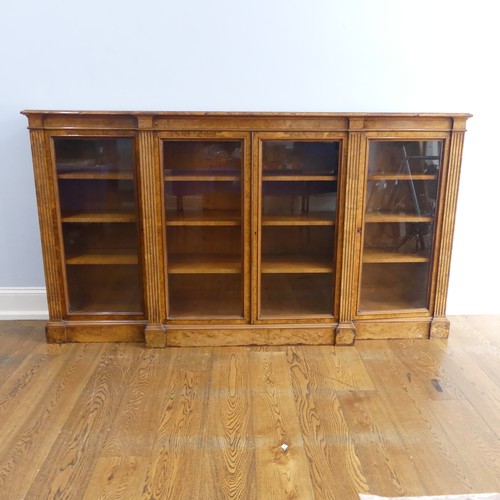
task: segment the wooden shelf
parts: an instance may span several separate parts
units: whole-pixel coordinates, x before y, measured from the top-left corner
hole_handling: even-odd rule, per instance
[[[367,248],[363,250],[363,263],[402,263],[423,262],[427,262],[430,260],[429,256],[422,253],[405,253],[387,249],[381,249]]]
[[[396,223],[405,222],[432,222],[434,219],[430,216],[414,215],[410,214],[384,213],[366,213],[365,216],[365,223],[373,223],[392,222]]]
[[[361,314],[378,314],[390,312],[400,312],[416,311],[427,312],[427,308],[423,307],[419,300],[416,299],[412,300],[407,300],[399,298],[395,296],[377,296],[375,291],[372,296],[364,295],[358,312]]]
[[[168,274],[238,274],[242,272],[242,262],[241,257],[228,255],[169,255],[168,262]]]
[[[335,219],[336,214],[333,212],[310,212],[305,214],[291,215],[262,215],[262,226],[334,226],[336,222]]]
[[[381,180],[412,180],[416,181],[431,180],[436,180],[438,175],[420,174],[411,175],[405,174],[398,174],[382,173],[380,174],[368,175],[368,181]]]
[[[84,253],[71,255],[66,258],[66,265],[134,265],[138,264],[138,260],[137,251],[125,250],[91,250]]]
[[[61,220],[65,223],[128,223],[137,221],[135,213],[127,212],[74,212],[62,214]]]
[[[133,172],[102,172],[80,171],[76,171],[74,172],[62,172],[57,175],[58,179],[64,179],[87,180],[134,180]]]
[[[267,274],[293,273],[294,274],[302,273],[306,274],[313,273],[329,273],[333,272],[333,257],[331,262],[323,258],[317,257],[311,257],[300,255],[262,255],[261,272]]]
[[[188,212],[190,211],[179,212],[175,211],[171,212],[167,211],[166,216],[166,226],[201,226],[205,227],[212,226],[241,226],[241,216],[239,211],[214,211],[196,212]]]
[[[165,176],[165,181],[174,182],[180,181],[187,182],[209,182],[218,181],[216,182],[222,181],[226,182],[239,181],[241,176],[208,176],[209,175],[203,176],[186,175],[184,176]]]
[[[289,181],[293,182],[300,181],[333,181],[337,180],[337,176],[333,175],[325,175],[321,174],[313,175],[284,175],[282,174],[278,175],[274,175],[264,174],[261,180],[265,182],[270,181]]]

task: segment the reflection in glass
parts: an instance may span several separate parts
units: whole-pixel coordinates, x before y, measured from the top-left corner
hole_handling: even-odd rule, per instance
[[[381,258],[385,255],[396,259],[399,254],[401,258],[406,258],[422,256],[429,258],[432,246],[433,232],[433,225],[432,221],[424,222],[407,222],[403,221],[395,222],[373,222],[365,221],[364,242],[364,251],[365,261],[369,256],[380,254]]]
[[[63,238],[67,267],[66,271],[70,312],[93,313],[140,313],[143,309],[138,249],[137,213],[134,174],[134,157],[133,140],[129,138],[55,138],[54,142]]]
[[[438,176],[441,164],[442,141],[370,141],[365,208],[364,246],[359,312],[427,308],[430,262],[434,233],[434,219],[436,211],[438,188]]]

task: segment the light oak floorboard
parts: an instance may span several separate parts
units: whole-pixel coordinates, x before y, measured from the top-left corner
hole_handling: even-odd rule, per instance
[[[249,355],[251,351],[247,348],[214,348],[212,370],[201,445],[198,455],[200,459],[200,466],[198,472],[201,478],[199,490],[194,498],[243,498],[253,499],[258,498],[257,493],[255,455],[255,436],[251,418],[252,408],[251,392],[254,388],[256,374],[251,374],[249,366]]]
[[[198,457],[201,451],[202,433],[209,389],[210,375],[210,358],[203,349],[191,348],[173,349],[173,366],[164,386],[163,404],[160,409],[161,418],[156,433],[156,438],[151,450],[149,464],[142,495],[143,499],[163,498],[182,499],[197,498],[196,489],[200,480]]]
[[[117,499],[357,499],[359,492],[399,496],[498,491],[500,487],[500,317],[461,317],[452,317],[449,340],[358,341],[354,347],[310,346],[283,347],[179,348],[148,350],[141,344],[92,344],[46,345],[42,321],[0,322],[0,500],[54,498]]]
[[[291,391],[282,391],[281,384],[285,381],[291,382],[287,361],[284,352],[252,352],[249,367],[257,383],[256,390],[252,391],[252,418],[256,447],[257,494],[261,498],[289,498],[314,499],[314,491],[309,473],[308,460],[306,455],[299,421]]]
[[[377,390],[394,422],[394,430],[398,433],[404,448],[419,476],[424,488],[435,494],[454,494],[472,491],[471,481],[467,474],[467,467],[457,450],[454,442],[448,439],[443,427],[427,408],[428,394],[422,387],[426,381],[415,382],[415,378],[393,351],[394,341],[363,341],[362,355],[369,372],[376,373],[377,377],[373,376]],[[415,491],[408,490],[405,495],[418,495]],[[433,376],[431,371],[427,377],[430,384]]]

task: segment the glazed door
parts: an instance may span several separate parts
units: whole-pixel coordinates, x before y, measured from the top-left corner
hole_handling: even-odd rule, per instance
[[[53,151],[57,176],[61,224],[65,258],[67,313],[74,315],[85,314],[142,316],[144,311],[139,252],[138,221],[135,174],[136,170],[134,142],[132,137],[63,137],[53,137]]]
[[[258,134],[254,150],[256,165],[254,171],[260,174],[254,185],[255,201],[256,238],[254,246],[257,262],[254,279],[257,284],[256,306],[256,321],[281,321],[287,318],[316,317],[331,322],[335,312],[335,251],[337,211],[337,190],[342,141],[336,136],[293,133],[287,134]]]
[[[430,299],[431,260],[433,251],[438,193],[438,182],[442,168],[443,140],[368,140],[368,157],[365,188],[362,264],[358,308],[358,315],[414,312],[420,311],[428,314]]]
[[[239,134],[225,134],[182,133],[161,136],[161,145],[164,179],[165,221],[166,225],[168,320],[175,322],[217,319],[236,322],[249,321],[249,254],[248,221],[249,204],[248,181],[244,178],[250,175],[249,167],[244,165],[248,160],[249,137]]]

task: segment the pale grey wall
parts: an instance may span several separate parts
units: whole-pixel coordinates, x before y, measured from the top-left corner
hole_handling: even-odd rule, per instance
[[[499,111],[497,63],[500,44],[493,1],[412,0],[254,0],[250,2],[190,0],[74,0],[20,0],[1,2],[0,21],[0,287],[43,285],[43,278],[26,121],[18,112],[22,109],[95,109],[293,111],[385,111],[474,112],[467,137],[450,290],[449,313],[500,312],[495,283],[500,282],[496,247],[496,220],[478,219],[486,210],[498,214],[499,161],[494,149],[497,134],[495,117]],[[470,265],[479,256],[477,267]]]

